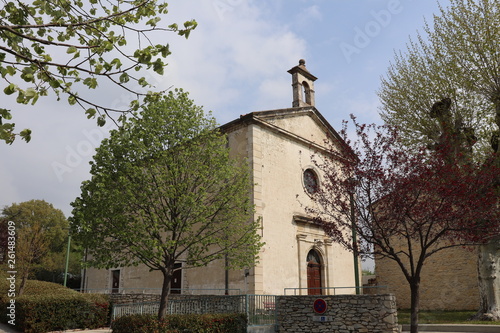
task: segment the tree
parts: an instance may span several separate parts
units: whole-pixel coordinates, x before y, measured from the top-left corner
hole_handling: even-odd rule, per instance
[[[0,218],[0,264],[2,264],[8,260],[8,236],[9,238],[8,231],[8,220],[4,218]]]
[[[32,272],[44,264],[44,260],[48,259],[53,253],[63,252],[67,237],[69,225],[67,220],[61,210],[55,208],[50,204],[43,200],[32,200],[24,202],[6,207],[2,211],[4,219],[15,223],[17,239],[15,249],[16,256],[15,261],[15,269],[21,277],[21,280],[18,295],[22,295],[27,280]]]
[[[157,32],[171,31],[187,38],[196,25],[194,20],[185,22],[183,29],[174,23],[167,26],[159,25],[162,15],[167,14],[167,3],[156,0],[103,1],[92,0],[86,1],[76,0],[38,1],[19,2],[11,2],[3,1],[3,6],[0,10],[0,75],[7,85],[2,89],[6,95],[17,94],[16,101],[22,104],[35,104],[40,96],[46,96],[50,90],[59,98],[66,95],[69,105],[78,104],[82,107],[89,118],[97,117],[97,122],[101,127],[111,112],[125,112],[138,109],[141,98],[148,93],[142,89],[150,86],[146,78],[132,73],[143,68],[152,70],[161,75],[166,64],[162,60],[170,54],[169,44],[153,44],[150,38]],[[94,89],[103,84],[118,86],[133,97],[128,110],[99,104],[91,98],[79,94],[83,87]],[[12,144],[16,135],[14,131],[15,123],[4,122],[12,118],[11,110],[0,108],[0,139]],[[31,131],[26,129],[17,134],[29,142]],[[129,44],[137,37],[137,46]]]
[[[406,144],[411,147],[417,147],[424,142],[435,144],[443,132],[443,124],[461,140],[468,138],[479,141],[471,150],[471,157],[478,161],[486,161],[491,152],[498,153],[500,130],[500,49],[497,42],[500,37],[500,3],[492,0],[451,0],[448,8],[440,8],[440,16],[434,16],[433,30],[427,24],[424,30],[427,36],[418,35],[417,41],[410,41],[406,54],[398,53],[390,67],[379,92],[383,107],[380,113],[385,122],[398,128]],[[500,285],[494,281],[500,279],[500,272],[489,258],[498,258],[500,254],[500,234],[487,244],[481,246],[478,263],[480,300],[480,308],[476,317],[500,320]],[[428,109],[437,111],[444,106],[443,101],[449,101],[447,116],[437,121],[427,116]],[[497,153],[497,165],[500,165],[500,158]]]
[[[135,265],[142,263],[152,270],[160,271],[163,276],[162,292],[158,317],[164,317],[175,263],[181,260],[185,263],[181,269],[204,266],[213,261],[224,258],[229,264],[227,268],[252,266],[261,245],[257,233],[258,223],[252,220],[253,208],[249,195],[252,186],[247,165],[230,158],[225,135],[219,132],[213,117],[204,115],[202,108],[195,105],[185,92],[176,90],[163,97],[160,101],[148,104],[142,111],[124,122],[119,130],[112,131],[110,139],[104,140],[91,163],[92,179],[83,183],[81,196],[73,202],[72,228],[88,250],[89,265],[100,268]]]
[[[422,270],[427,259],[446,248],[484,243],[499,232],[499,214],[496,204],[493,174],[499,170],[493,163],[483,164],[473,162],[466,164],[448,163],[449,155],[453,153],[443,144],[439,150],[422,149],[417,152],[409,150],[402,146],[397,131],[387,126],[383,127],[360,125],[354,121],[358,138],[353,144],[347,137],[347,126],[343,128],[342,135],[355,154],[350,158],[343,158],[337,153],[338,149],[332,145],[329,157],[315,157],[315,165],[324,172],[323,183],[314,198],[317,206],[308,208],[332,239],[348,249],[363,256],[375,256],[395,261],[408,282],[411,293],[411,332],[418,332],[419,291]]]
[[[496,235],[490,239],[488,243],[480,245],[480,249],[478,259],[478,277],[480,296],[480,307],[473,319],[478,320],[500,320],[500,283],[497,278],[498,273],[497,269],[500,258],[500,235]],[[472,148],[476,141],[476,137],[473,129],[456,127],[452,124],[450,114],[451,100],[445,99],[435,103],[432,108],[430,114],[431,118],[437,118],[440,129],[440,133],[435,144],[431,145],[432,148],[438,151],[449,145],[451,150],[446,162],[450,164],[459,164],[470,163],[471,159]],[[491,164],[500,169],[500,152],[498,152],[498,142],[491,140],[491,147],[494,154],[486,163]],[[500,174],[496,173],[491,175],[493,185],[496,189],[496,195],[497,201],[500,188]]]
[[[448,98],[452,101],[450,118],[455,126],[475,129],[478,141],[474,151],[477,159],[484,153],[490,151],[490,142],[495,136],[498,141],[500,118],[500,47],[497,41],[500,37],[500,2],[493,0],[450,0],[450,6],[446,8],[440,7],[441,16],[434,16],[434,25],[433,30],[427,23],[424,28],[425,36],[419,34],[416,40],[410,40],[405,53],[396,53],[395,57],[382,81],[380,90],[378,94],[382,103],[381,116],[386,123],[399,129],[400,133],[406,144],[415,147],[420,147],[422,143],[434,141],[441,131],[435,121],[426,115],[436,101]]]

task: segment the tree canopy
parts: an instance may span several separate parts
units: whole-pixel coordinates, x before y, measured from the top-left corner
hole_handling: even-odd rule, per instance
[[[15,267],[21,277],[19,296],[23,293],[24,287],[27,279],[34,271],[56,265],[62,266],[64,263],[62,254],[65,253],[69,228],[69,223],[61,210],[55,208],[49,203],[43,200],[32,200],[18,204],[15,203],[2,209],[2,216],[4,221],[14,221],[16,229],[16,252]],[[58,263],[53,262],[54,258],[58,258],[62,261]]]
[[[405,52],[397,52],[383,80],[379,94],[382,103],[381,116],[386,123],[398,128],[405,144],[417,150],[423,142],[436,149],[444,138],[453,138],[455,146],[455,154],[462,155],[459,159],[473,159],[491,164],[490,156],[491,152],[497,153],[496,164],[500,163],[499,147],[500,135],[500,49],[498,42],[500,35],[500,2],[493,0],[451,0],[448,8],[440,7],[440,14],[433,16],[433,26],[426,24],[424,28],[425,33],[410,41]],[[500,299],[499,286],[491,276],[498,276],[499,272],[493,263],[489,263],[487,258],[497,257],[500,239],[498,235],[489,244],[480,246],[478,274],[481,306],[476,318],[500,318]],[[498,174],[490,176],[497,181],[497,189],[500,183]]]
[[[406,143],[415,148],[426,142],[435,141],[440,132],[439,124],[428,115],[435,102],[448,98],[451,102],[451,122],[456,129],[467,128],[474,131],[479,142],[474,147],[474,156],[480,159],[484,158],[484,153],[490,151],[491,141],[496,140],[497,147],[500,122],[500,46],[498,42],[500,38],[500,3],[495,0],[451,0],[448,8],[440,6],[440,14],[433,17],[433,25],[425,24],[423,35],[419,34],[408,43],[406,52],[397,52],[382,82],[379,94],[382,103],[381,116],[387,124],[397,127]]]
[[[490,157],[487,163],[450,163],[450,155],[455,157],[455,147],[451,146],[452,141],[442,140],[440,149],[429,151],[425,146],[416,152],[407,149],[402,145],[397,131],[393,128],[362,125],[355,122],[358,139],[354,142],[347,140],[347,126],[342,130],[342,135],[358,158],[346,158],[337,154],[334,145],[327,157],[315,157],[315,165],[324,172],[323,182],[314,198],[317,205],[308,209],[334,241],[359,254],[392,260],[397,263],[410,286],[412,313],[412,332],[417,332],[420,277],[425,261],[432,255],[450,247],[483,244],[500,232],[499,215],[495,190],[496,176],[500,170],[496,164],[494,157]]]
[[[151,70],[161,75],[165,66],[164,58],[170,54],[169,44],[156,44],[151,41],[154,33],[174,32],[187,38],[196,25],[194,20],[186,21],[182,28],[175,23],[163,24],[162,19],[167,13],[167,3],[158,0],[100,1],[95,0],[15,1],[2,0],[3,5],[0,9],[0,74],[4,83],[3,92],[7,95],[16,95],[16,102],[23,104],[35,104],[40,96],[47,96],[50,91],[59,98],[66,98],[70,105],[77,104],[83,108],[88,118],[97,118],[97,123],[102,127],[110,113],[137,110],[150,85],[140,69]],[[111,85],[119,87],[131,96],[131,104],[123,108],[110,105],[104,105],[81,93],[85,88],[94,89]],[[12,111],[0,107],[0,139],[12,144],[17,134],[29,142],[31,132],[28,128],[16,134],[14,122],[8,122],[12,117]]]
[[[124,121],[120,129],[112,131],[110,138],[103,141],[91,163],[91,179],[83,183],[81,196],[73,202],[73,215],[70,219],[74,232],[88,250],[90,266],[102,268],[135,265],[142,263],[152,270],[160,271],[164,276],[159,316],[163,316],[170,289],[170,281],[176,262],[183,262],[182,269],[201,266],[222,258],[227,259],[228,267],[251,267],[261,246],[257,232],[258,222],[253,220],[253,206],[249,194],[252,187],[247,164],[230,158],[226,136],[219,132],[214,117],[204,115],[202,108],[195,105],[185,92],[175,90],[159,100],[147,105],[138,113]]]

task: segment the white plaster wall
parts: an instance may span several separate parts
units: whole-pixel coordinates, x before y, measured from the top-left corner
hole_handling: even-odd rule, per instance
[[[323,231],[315,226],[298,226],[293,220],[294,215],[306,216],[305,207],[314,204],[304,189],[302,179],[303,171],[307,168],[314,168],[311,159],[314,150],[306,143],[301,143],[294,139],[278,134],[273,130],[262,127],[260,131],[260,151],[262,164],[258,166],[261,171],[261,186],[262,207],[260,213],[263,217],[263,239],[266,243],[262,255],[263,285],[262,294],[283,294],[285,288],[307,287],[306,256],[310,249],[315,248],[315,239],[328,240]],[[323,275],[323,285],[328,287],[339,286],[354,286],[353,256],[336,244],[328,245],[324,242],[317,249],[323,256],[325,271]],[[317,144],[323,143],[326,136],[317,123],[307,116],[281,119],[277,122],[282,127],[290,131],[295,131],[311,133]],[[300,246],[297,238],[298,233],[306,236],[300,240]]]

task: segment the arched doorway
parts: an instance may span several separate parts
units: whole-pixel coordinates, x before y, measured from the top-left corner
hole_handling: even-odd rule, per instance
[[[316,250],[310,250],[307,256],[307,279],[308,295],[322,295],[322,291],[321,268],[322,267],[321,263],[320,256]]]

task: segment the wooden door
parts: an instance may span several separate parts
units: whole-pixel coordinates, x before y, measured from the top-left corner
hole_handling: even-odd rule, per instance
[[[311,295],[321,295],[323,290],[319,289],[322,287],[321,280],[321,264],[310,261],[307,266],[307,274],[308,294]]]

